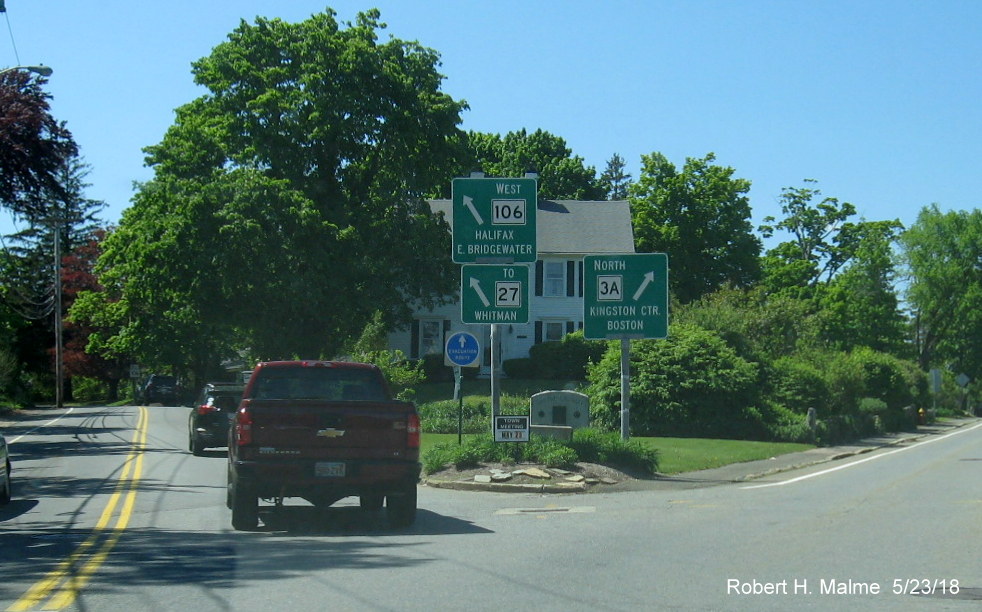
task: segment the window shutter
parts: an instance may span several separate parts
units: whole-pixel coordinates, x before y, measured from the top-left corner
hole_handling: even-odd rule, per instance
[[[543,325],[542,321],[537,320],[534,324],[534,344],[541,344],[543,340]]]
[[[543,296],[543,284],[544,268],[542,260],[537,260],[535,267],[535,296]]]
[[[567,289],[566,293],[568,297],[573,297],[575,294],[575,269],[576,271],[575,261],[569,260],[566,266],[566,279]]]
[[[415,359],[419,358],[420,323],[419,319],[414,319],[411,326],[411,339],[410,354],[411,358]]]
[[[578,263],[579,276],[578,277],[578,296],[583,298],[584,294],[584,261],[580,260]]]

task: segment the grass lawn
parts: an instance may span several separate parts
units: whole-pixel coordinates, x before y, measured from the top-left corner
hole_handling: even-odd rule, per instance
[[[659,472],[663,474],[674,474],[718,467],[734,463],[765,459],[782,454],[810,449],[813,445],[805,444],[690,438],[646,437],[631,438],[640,441],[659,452]],[[421,442],[421,456],[438,444],[449,443],[457,444],[458,434],[444,434],[424,433]],[[462,438],[467,439],[475,434],[464,434]]]
[[[793,443],[769,442],[691,438],[643,437],[634,438],[657,450],[659,454],[659,473],[672,474],[718,467],[729,464],[770,458],[779,455],[814,448],[814,445]]]
[[[806,444],[692,438],[632,437],[659,451],[659,472],[663,474],[674,474],[718,467],[728,464],[769,458],[777,455],[809,449],[815,446]],[[501,394],[527,398],[541,390],[575,389],[578,383],[558,380],[519,380],[506,378],[501,380]],[[453,399],[453,382],[423,384],[416,388],[415,400],[417,404]],[[490,381],[486,379],[463,379],[463,395],[485,397],[490,403]],[[424,433],[422,437],[421,455],[439,443],[457,443],[457,434]]]

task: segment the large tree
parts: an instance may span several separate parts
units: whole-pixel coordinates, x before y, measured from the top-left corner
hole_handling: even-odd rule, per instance
[[[626,162],[618,153],[614,153],[612,157],[607,161],[607,165],[600,177],[600,182],[607,191],[607,198],[611,200],[622,200],[627,198],[632,176],[625,172]]]
[[[822,308],[826,339],[839,349],[848,350],[861,345],[879,351],[909,358],[907,322],[900,309],[895,283],[896,279],[894,246],[900,226],[897,222],[865,222],[861,227],[865,230],[860,236],[850,263],[817,294]]]
[[[440,91],[439,55],[433,50],[394,38],[379,42],[380,14],[373,9],[347,24],[340,24],[331,10],[298,23],[258,18],[251,24],[244,21],[208,56],[192,64],[195,81],[209,92],[177,110],[177,119],[160,144],[147,148],[147,162],[155,171],[154,179],[141,186],[118,229],[108,237],[99,266],[106,295],[88,310],[119,330],[102,342],[108,351],[132,350],[144,362],[200,369],[192,363],[210,350],[204,338],[236,338],[258,358],[331,355],[349,338],[358,334],[378,309],[389,323],[405,319],[411,314],[410,302],[430,303],[454,291],[447,225],[433,216],[421,198],[449,180],[463,136],[457,126],[465,105]]]
[[[603,200],[606,196],[606,190],[596,176],[596,169],[586,165],[582,157],[574,155],[564,139],[540,129],[530,133],[523,129],[503,136],[470,131],[467,135],[467,153],[463,161],[465,165],[457,171],[462,177],[471,170],[480,170],[490,177],[522,177],[529,171],[538,173],[538,196],[543,199]]]
[[[733,177],[734,169],[714,164],[715,156],[711,153],[702,159],[688,158],[681,171],[660,152],[642,156],[642,175],[629,189],[637,252],[664,252],[668,254],[670,270],[669,279],[671,290],[683,304],[725,286],[747,287],[759,278],[760,241],[753,233],[748,195],[750,181]]]
[[[51,115],[48,101],[52,98],[42,89],[47,79],[33,76],[26,70],[11,69],[0,72],[0,203],[18,215],[37,216],[45,213],[52,196],[63,199],[65,195],[59,176],[66,164],[78,154],[77,147],[64,123],[56,121]]]
[[[942,212],[937,205],[922,209],[915,223],[902,234],[900,240],[908,278],[906,300],[913,312],[916,328],[916,347],[921,367],[951,366],[975,379],[982,376],[982,265],[982,210]]]

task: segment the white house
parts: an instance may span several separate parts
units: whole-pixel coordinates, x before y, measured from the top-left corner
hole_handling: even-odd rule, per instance
[[[557,340],[583,326],[583,259],[584,255],[634,253],[634,241],[628,201],[539,200],[537,208],[537,243],[538,257],[529,274],[531,287],[529,324],[502,324],[499,355],[504,360],[529,356],[529,348],[538,343]],[[468,325],[461,322],[460,303],[453,303],[431,310],[417,312],[409,329],[394,332],[389,338],[390,347],[415,358],[430,354],[443,354],[445,333],[452,331],[468,331],[477,336],[484,350],[483,364],[490,364],[490,325]],[[435,213],[442,213],[452,227],[452,200],[430,200],[429,204]]]

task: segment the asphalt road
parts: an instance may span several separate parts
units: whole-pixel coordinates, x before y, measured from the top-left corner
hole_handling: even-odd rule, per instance
[[[187,452],[186,408],[153,406],[42,411],[1,427],[12,443],[16,499],[0,510],[0,609],[13,610],[503,610],[976,610],[982,607],[982,567],[977,550],[982,507],[982,422],[966,421],[957,428],[872,445],[794,470],[761,472],[751,481],[722,474],[687,475],[644,490],[607,493],[544,495],[460,491],[420,487],[418,522],[409,530],[391,531],[380,514],[364,514],[348,501],[320,514],[301,502],[264,517],[266,523],[258,532],[233,532],[225,505],[225,452],[219,449],[197,458]]]

